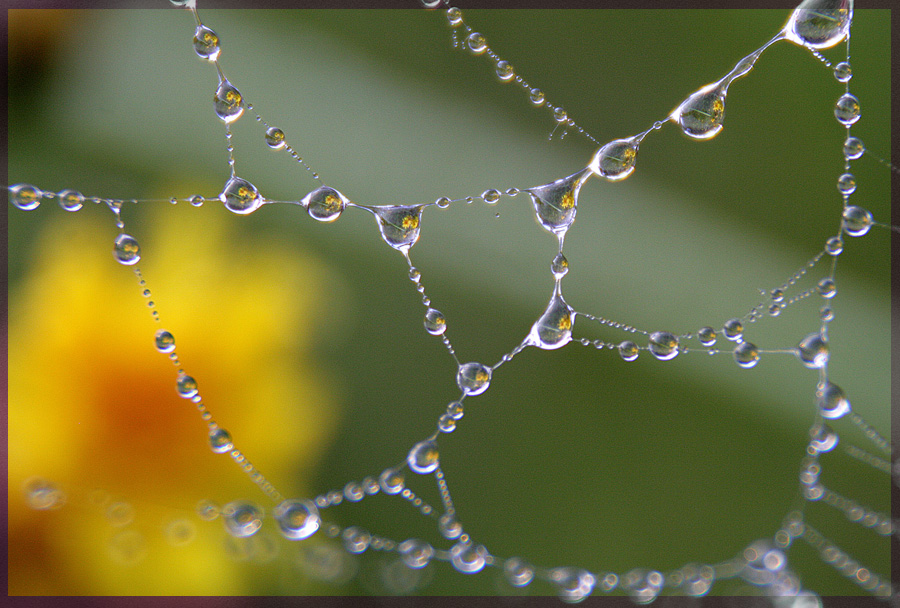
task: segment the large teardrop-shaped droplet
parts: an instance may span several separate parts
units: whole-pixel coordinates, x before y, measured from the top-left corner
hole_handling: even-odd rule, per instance
[[[239,91],[226,79],[222,79],[218,87],[214,98],[216,115],[227,124],[235,121],[241,116],[244,110],[242,103],[242,97]]]
[[[335,189],[326,186],[322,186],[308,194],[302,199],[301,204],[306,208],[309,215],[318,221],[327,222],[335,221],[341,214],[349,201],[345,196]]]
[[[678,123],[685,135],[695,139],[702,140],[709,139],[715,136],[722,130],[725,110],[726,86],[721,81],[703,87],[691,95],[671,114],[670,119]]]
[[[591,161],[589,168],[593,173],[610,181],[617,181],[627,178],[634,170],[639,143],[633,138],[613,140],[601,147],[595,154]]]
[[[402,252],[408,251],[418,240],[420,232],[420,223],[423,206],[393,206],[375,208],[374,210],[382,238],[388,245]]]
[[[530,188],[526,190],[531,197],[538,222],[547,230],[555,234],[564,234],[575,220],[579,190],[590,174],[588,171],[583,170],[545,185]]]
[[[263,204],[264,200],[259,194],[255,186],[248,181],[234,175],[226,184],[225,187],[218,197],[224,204],[227,209],[237,214],[247,214],[251,213],[257,209]]]
[[[783,30],[786,38],[795,44],[813,49],[824,49],[832,47],[845,39],[848,34],[853,14],[852,0],[804,0],[793,12]]]
[[[193,42],[194,49],[198,56],[209,61],[215,61],[218,57],[220,53],[220,44],[218,35],[211,29],[204,25],[198,25],[195,31]]]
[[[492,368],[476,362],[470,362],[459,366],[457,376],[457,384],[464,394],[472,396],[478,395],[486,391],[489,386],[492,372]]]
[[[575,316],[575,312],[564,300],[558,289],[556,289],[546,309],[539,319],[534,323],[526,340],[527,344],[547,350],[560,348],[572,340],[572,328]]]
[[[283,500],[274,510],[273,514],[283,536],[292,540],[302,540],[311,536],[320,528],[321,520],[317,507],[310,500],[294,499]]]

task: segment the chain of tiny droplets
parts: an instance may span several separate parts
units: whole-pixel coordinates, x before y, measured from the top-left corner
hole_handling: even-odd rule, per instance
[[[817,530],[804,521],[802,527],[801,538],[820,553],[820,558],[846,577],[864,589],[880,596],[890,595],[891,587],[889,580],[882,578],[863,567],[847,553],[841,549]]]

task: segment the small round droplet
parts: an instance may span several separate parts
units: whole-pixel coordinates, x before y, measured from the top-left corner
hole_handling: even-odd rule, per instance
[[[457,384],[464,394],[473,396],[478,395],[486,391],[490,384],[492,369],[489,367],[476,362],[470,362],[459,366],[457,377]]]
[[[581,602],[592,593],[596,580],[594,576],[589,572],[585,570],[566,567],[561,568],[556,568],[550,571],[550,579],[552,583],[556,585],[559,596],[562,600],[571,603]]]
[[[567,258],[560,252],[555,256],[551,262],[551,271],[556,279],[560,279],[568,273],[569,265]]]
[[[448,23],[453,27],[458,27],[462,22],[462,14],[459,8],[452,7],[447,10],[447,15]]]
[[[33,210],[39,206],[43,192],[36,187],[26,184],[18,184],[9,188],[9,201],[18,208],[24,210]]]
[[[417,539],[409,539],[399,544],[397,549],[406,565],[411,568],[418,569],[425,567],[430,561],[434,554],[434,550],[432,546],[424,541]]]
[[[344,195],[332,188],[326,186],[322,186],[308,194],[302,199],[301,204],[306,208],[309,215],[318,221],[327,222],[335,221],[341,214],[349,201]]]
[[[344,497],[351,502],[357,502],[361,500],[365,497],[365,492],[361,484],[352,481],[345,484],[343,491]]]
[[[768,309],[769,316],[775,317],[779,316],[783,309],[782,305],[777,303],[773,303]]]
[[[408,454],[407,461],[408,465],[413,472],[421,474],[427,474],[436,470],[439,465],[439,453],[436,442],[429,440],[416,443]]]
[[[595,174],[610,181],[617,181],[627,178],[634,170],[638,145],[633,139],[618,139],[610,142],[601,147],[594,155],[589,166],[590,170]]]
[[[155,345],[158,351],[162,353],[172,353],[175,349],[175,340],[173,335],[169,331],[160,329],[155,333]]]
[[[854,160],[859,158],[865,153],[865,147],[862,141],[858,138],[850,136],[846,140],[843,147],[844,158],[848,160]]]
[[[211,521],[219,517],[221,511],[218,505],[208,500],[200,500],[195,507],[198,517],[205,521]]]
[[[441,415],[438,421],[438,428],[441,432],[446,433],[453,432],[456,428],[456,421],[450,414],[445,412],[445,413]]]
[[[439,197],[435,202],[436,206],[437,206],[442,209],[443,209],[447,208],[450,204],[451,200],[447,197]]]
[[[829,299],[833,298],[836,294],[836,285],[833,279],[829,278],[822,278],[817,284],[816,288],[819,294],[823,297]]]
[[[537,88],[532,88],[529,93],[529,98],[532,104],[538,107],[542,106],[545,102],[545,95],[541,89]]]
[[[445,513],[439,517],[438,526],[442,536],[448,539],[457,539],[462,533],[462,526],[460,523],[452,513]]]
[[[632,341],[626,340],[619,344],[618,351],[622,359],[629,362],[637,359],[639,355],[639,349],[637,344]]]
[[[57,194],[60,206],[64,209],[72,212],[80,210],[82,208],[84,201],[84,197],[80,192],[73,190],[63,190]]]
[[[383,470],[379,477],[379,486],[384,493],[392,495],[400,493],[404,487],[404,478],[401,472],[391,468]]]
[[[723,327],[723,334],[726,339],[733,341],[738,341],[742,339],[743,333],[743,324],[741,320],[737,318],[727,320]]]
[[[563,123],[568,120],[568,116],[566,111],[561,107],[557,107],[553,113],[554,119],[559,123]]]
[[[235,501],[227,504],[222,510],[221,515],[226,529],[232,536],[240,538],[252,536],[258,532],[262,524],[262,509],[254,503],[246,501]]]
[[[184,546],[192,542],[196,536],[196,526],[192,521],[183,518],[179,518],[168,522],[165,526],[164,531],[167,541],[174,547]]]
[[[198,25],[195,31],[193,42],[194,49],[198,56],[209,61],[215,61],[218,57],[220,53],[220,43],[218,35],[211,29],[204,25]]]
[[[841,96],[836,103],[835,108],[835,116],[837,120],[845,126],[849,126],[854,124],[860,119],[860,107],[858,99],[854,96],[848,93]]]
[[[483,545],[476,545],[470,542],[459,542],[450,549],[450,556],[452,565],[460,572],[470,574],[481,571],[485,566],[488,553],[486,549]]]
[[[846,196],[848,196],[856,191],[857,185],[855,176],[849,173],[845,173],[838,177],[837,188],[840,193]]]
[[[248,181],[236,176],[229,179],[218,199],[223,202],[226,208],[236,214],[247,214],[251,213],[260,207],[264,201],[253,184]]]
[[[669,332],[653,332],[649,339],[649,349],[656,358],[663,361],[672,359],[678,355],[678,338],[673,334]]]
[[[350,526],[343,531],[342,536],[345,548],[349,553],[356,554],[363,553],[370,545],[372,538],[370,533],[363,529],[355,526]]]
[[[485,52],[487,48],[487,44],[484,36],[477,32],[473,32],[466,38],[466,43],[469,50],[475,55],[479,55]]]
[[[110,524],[116,527],[120,527],[125,526],[133,522],[135,517],[135,508],[129,503],[121,501],[117,501],[110,504],[106,509],[105,515]]]
[[[47,510],[61,508],[65,502],[65,494],[52,483],[46,480],[38,478],[32,478],[26,482],[24,486],[25,500],[30,508],[38,510]]]
[[[517,587],[524,587],[531,583],[534,578],[534,569],[530,564],[519,558],[509,558],[504,562],[503,569],[505,578],[510,585]]]
[[[807,368],[816,369],[824,367],[827,363],[829,356],[829,349],[827,343],[820,333],[816,332],[808,335],[799,343],[795,353],[801,361]]]
[[[703,346],[712,346],[716,343],[717,337],[716,331],[712,327],[706,326],[701,328],[698,332],[698,338]]]
[[[241,116],[244,110],[242,103],[242,97],[239,91],[226,79],[222,79],[216,91],[214,99],[214,105],[217,116],[227,124],[235,121]]]
[[[179,394],[182,398],[190,399],[198,394],[198,390],[197,383],[193,377],[183,374],[178,377],[176,389]]]
[[[826,242],[825,246],[825,250],[829,255],[836,256],[842,253],[843,249],[843,240],[838,236],[830,237]]]
[[[700,89],[687,98],[671,115],[671,119],[679,124],[684,134],[694,139],[703,140],[714,138],[722,129],[724,118],[726,91],[725,85],[721,83],[713,83]]]
[[[209,440],[212,451],[216,453],[226,453],[233,449],[234,445],[230,434],[225,429],[217,428],[209,432]]]
[[[446,330],[446,320],[443,314],[439,311],[430,307],[426,312],[424,323],[426,331],[432,335],[442,335]]]
[[[818,410],[824,419],[839,419],[851,411],[850,403],[842,389],[838,386],[830,382],[826,382],[824,386],[820,385],[816,392]]]
[[[481,197],[485,203],[490,204],[494,204],[498,202],[501,195],[499,191],[495,189],[489,189],[482,192]]]
[[[122,233],[115,240],[113,253],[115,258],[123,265],[132,265],[137,264],[140,260],[140,248],[136,239],[129,235]]]
[[[321,519],[317,508],[310,500],[296,499],[283,500],[273,511],[274,517],[278,524],[282,535],[291,540],[301,540],[312,536],[319,528],[321,524]]]
[[[631,598],[635,603],[642,604],[648,604],[654,601],[658,596],[665,582],[664,576],[659,571],[649,571],[642,569],[634,569],[625,574],[622,579],[622,587],[627,590]]]
[[[464,414],[464,407],[461,401],[454,401],[447,405],[446,411],[454,420],[458,420],[462,418]]]
[[[839,62],[834,68],[834,76],[838,82],[848,82],[852,77],[852,70],[851,65],[847,62]]]
[[[501,60],[497,62],[496,69],[496,73],[499,79],[504,82],[507,82],[513,79],[515,75],[514,67],[505,60]]]
[[[205,201],[204,197],[200,195],[192,195],[188,200],[191,205],[195,207],[201,207]]]
[[[814,427],[810,432],[811,440],[809,445],[816,454],[821,453],[826,453],[831,451],[837,446],[839,439],[837,435],[829,425],[825,424],[821,424]]]
[[[738,365],[743,368],[753,368],[758,362],[760,357],[758,348],[750,342],[744,341],[737,345],[733,351],[734,358]]]
[[[783,30],[787,39],[796,44],[813,49],[824,49],[829,48],[844,40],[848,33],[852,19],[852,2],[848,0],[805,0],[793,12]]]
[[[873,223],[873,219],[872,215],[869,211],[857,206],[848,206],[844,208],[842,215],[842,224],[844,232],[851,236],[863,236],[868,232]]]
[[[285,147],[286,144],[284,132],[279,128],[275,127],[269,127],[265,134],[265,140],[267,145],[274,150],[279,150]]]

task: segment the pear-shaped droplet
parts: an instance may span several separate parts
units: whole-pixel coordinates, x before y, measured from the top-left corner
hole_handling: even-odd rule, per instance
[[[650,335],[649,342],[649,349],[656,358],[663,361],[672,359],[677,356],[679,342],[677,337],[671,332],[655,332]]]
[[[262,519],[263,513],[261,508],[252,502],[244,501],[234,501],[224,506],[221,513],[226,530],[232,535],[239,538],[251,536],[258,532],[262,524]]]
[[[9,188],[9,201],[18,208],[24,210],[32,210],[38,207],[40,203],[43,192],[36,187],[26,184],[18,184]]]
[[[298,499],[288,499],[279,503],[273,512],[274,517],[277,522],[282,535],[291,540],[301,540],[310,537],[319,529],[321,522],[318,510],[314,503],[308,500]]]
[[[694,139],[703,140],[709,139],[715,136],[722,130],[725,110],[726,86],[722,83],[717,82],[706,86],[700,89],[687,98],[671,115],[671,119],[679,124],[684,134]]]
[[[383,239],[388,245],[402,252],[406,252],[415,244],[419,237],[422,206],[392,206],[390,207],[378,207],[374,209],[380,232]]]
[[[82,208],[84,201],[84,197],[80,192],[73,190],[63,190],[57,194],[60,206],[65,210],[74,212],[79,210]]]
[[[564,300],[556,288],[552,297],[541,317],[534,323],[526,340],[528,344],[547,350],[560,348],[572,340],[572,329],[575,317],[575,312]]]
[[[162,353],[172,353],[175,349],[175,340],[173,334],[166,330],[161,329],[156,332],[155,337],[155,345],[158,351]]]
[[[589,175],[588,171],[579,171],[579,172],[545,185],[526,189],[531,197],[538,222],[547,230],[555,234],[564,234],[575,220],[578,195],[581,187]]]
[[[733,351],[733,355],[736,362],[741,368],[753,368],[758,362],[760,357],[758,348],[750,342],[744,341],[736,346]]]
[[[126,234],[121,234],[115,239],[113,253],[115,258],[123,265],[132,265],[137,264],[140,260],[140,246],[135,238]]]
[[[868,232],[873,223],[873,215],[867,210],[857,206],[846,206],[842,213],[842,224],[844,232],[851,236],[863,236]]]
[[[198,56],[209,61],[215,61],[218,57],[220,53],[220,43],[218,35],[211,29],[204,25],[198,25],[195,31],[193,42],[194,49]]]
[[[551,262],[551,271],[555,279],[560,279],[566,275],[569,269],[569,264],[567,258],[560,252],[555,256]]]
[[[564,601],[571,603],[581,602],[591,594],[596,583],[596,579],[593,574],[585,570],[566,567],[552,569],[549,574],[551,582],[556,586],[559,597]]]
[[[849,126],[855,124],[859,119],[861,115],[859,100],[852,94],[846,93],[839,98],[835,105],[835,117],[842,125]]]
[[[784,29],[785,37],[793,43],[813,49],[824,49],[832,47],[847,37],[852,20],[852,0],[804,0],[792,13]]]
[[[589,168],[593,173],[610,181],[617,181],[627,178],[634,171],[638,147],[638,143],[634,138],[613,140],[600,148],[592,158]]]
[[[215,113],[227,124],[233,122],[241,116],[244,110],[242,103],[242,97],[239,91],[226,79],[222,79],[216,91],[214,99]]]
[[[284,131],[279,128],[275,127],[269,127],[265,134],[265,140],[267,145],[274,150],[278,150],[284,148],[286,144]]]
[[[470,362],[459,366],[457,376],[457,384],[464,394],[473,396],[478,395],[486,391],[490,384],[492,368],[476,362]]]
[[[259,194],[255,186],[248,181],[236,176],[229,179],[219,196],[219,200],[223,202],[226,208],[236,214],[247,214],[251,213],[257,209],[263,204],[264,200]]]
[[[830,382],[825,382],[824,385],[820,385],[816,393],[818,409],[823,418],[830,419],[839,419],[851,411],[850,403],[842,389],[837,385]]]
[[[421,474],[427,474],[436,470],[439,465],[439,452],[436,442],[429,440],[417,443],[409,452],[407,458],[407,464],[413,472]]]
[[[821,334],[817,332],[808,335],[799,343],[795,353],[801,361],[807,368],[814,369],[822,368],[827,364],[829,357],[829,349],[827,343]]]
[[[217,428],[210,431],[209,436],[210,445],[213,452],[218,453],[226,453],[233,449],[234,445],[230,434],[225,429]]]
[[[439,311],[430,307],[426,312],[424,323],[426,331],[432,335],[442,335],[446,330],[446,320],[443,314]]]
[[[325,186],[321,186],[308,194],[302,199],[301,204],[306,208],[309,215],[318,221],[327,222],[331,222],[337,219],[341,214],[349,201],[343,194],[332,188]]]
[[[468,574],[479,572],[484,568],[488,554],[486,548],[482,545],[477,545],[470,542],[459,542],[450,549],[451,564],[460,572]]]
[[[434,550],[432,546],[426,542],[418,539],[409,539],[399,544],[397,549],[406,565],[411,568],[418,569],[425,567],[430,562],[434,555]]]

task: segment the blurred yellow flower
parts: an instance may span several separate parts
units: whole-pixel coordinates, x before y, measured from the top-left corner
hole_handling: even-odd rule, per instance
[[[9,594],[264,594],[267,574],[247,562],[269,560],[291,542],[278,538],[271,518],[265,518],[262,532],[250,539],[230,539],[220,521],[204,521],[194,506],[204,499],[220,505],[239,499],[255,501],[269,514],[274,505],[228,456],[212,453],[207,429],[194,404],[176,394],[176,367],[154,348],[154,333],[162,327],[175,335],[178,356],[187,373],[197,379],[203,401],[253,464],[286,496],[303,496],[312,492],[305,482],[335,427],[337,410],[328,377],[303,349],[327,330],[321,311],[329,277],[322,264],[280,243],[241,233],[240,222],[216,204],[200,208],[161,206],[141,222],[125,229],[139,240],[143,258],[139,265],[152,293],[145,299],[131,268],[117,264],[111,254],[115,231],[108,213],[91,205],[73,217],[51,208],[33,212],[54,214],[34,246],[27,275],[9,296],[8,417],[8,490]],[[60,508],[35,510],[27,505],[25,488],[37,489],[38,479],[48,480],[66,496]],[[152,320],[149,301],[158,299],[161,324]],[[35,501],[54,499],[47,491],[31,496]]]

